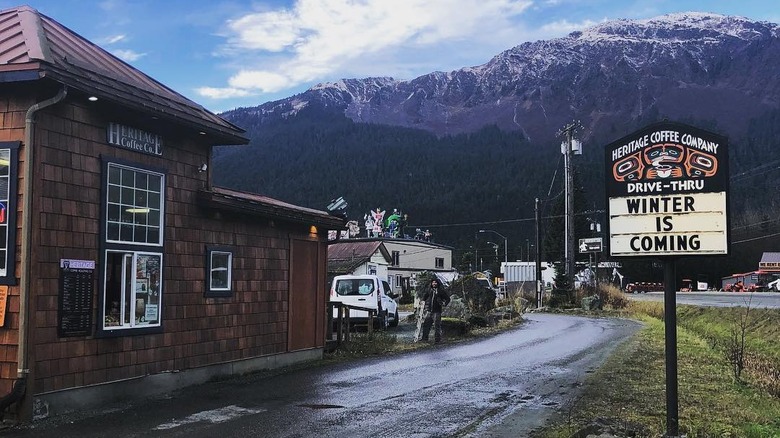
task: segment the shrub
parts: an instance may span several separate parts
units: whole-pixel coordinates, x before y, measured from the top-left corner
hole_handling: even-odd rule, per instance
[[[495,307],[496,296],[494,291],[487,288],[478,283],[474,275],[466,275],[453,282],[450,287],[450,294],[461,297],[468,307],[470,314],[485,314]]]
[[[454,318],[464,320],[468,320],[471,315],[471,313],[468,307],[464,301],[460,297],[456,296],[451,299],[450,304],[443,308],[442,315],[444,317]]]
[[[597,292],[605,306],[615,309],[624,309],[629,306],[630,302],[623,292],[613,284],[599,284],[598,290]]]

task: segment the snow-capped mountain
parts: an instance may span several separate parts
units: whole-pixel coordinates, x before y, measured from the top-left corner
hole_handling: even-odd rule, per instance
[[[666,15],[646,20],[621,20],[606,22],[557,39],[524,43],[497,55],[485,64],[449,72],[433,72],[405,82],[388,78],[344,79],[336,82],[320,84],[298,95],[252,108],[243,108],[223,113],[229,120],[239,114],[256,118],[259,125],[295,115],[302,108],[317,106],[339,111],[355,121],[422,128],[440,135],[470,132],[493,123],[504,130],[519,130],[532,141],[548,139],[566,122],[576,118],[588,127],[586,135],[614,131],[631,120],[667,118],[681,120],[713,120],[719,131],[729,134],[746,132],[752,119],[780,106],[780,31],[777,24],[752,21],[745,18],[692,12]]]

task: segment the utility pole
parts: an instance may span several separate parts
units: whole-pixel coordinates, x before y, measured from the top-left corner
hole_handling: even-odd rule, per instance
[[[565,272],[571,285],[574,285],[575,258],[574,245],[575,247],[574,228],[573,163],[573,152],[572,147],[575,140],[574,135],[575,131],[582,128],[580,121],[574,121],[564,126],[556,135],[564,138],[562,146],[564,156],[565,176]]]
[[[536,255],[535,259],[536,283],[536,289],[537,309],[542,307],[544,285],[542,280],[541,273],[541,219],[540,201],[539,198],[535,198],[535,204],[536,242]]]

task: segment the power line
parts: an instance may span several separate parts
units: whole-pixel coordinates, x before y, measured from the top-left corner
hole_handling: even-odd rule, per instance
[[[747,239],[732,242],[732,244],[737,244],[749,242],[764,239],[770,237],[780,236],[780,232],[776,233],[775,233]]]
[[[428,228],[426,229],[435,228],[461,226],[490,225],[535,221],[534,216],[529,218],[513,219],[498,221],[482,222],[460,223],[425,225],[410,225],[410,227],[419,228]],[[576,214],[576,216],[581,216],[590,215],[596,213],[604,213],[605,210],[588,210]],[[561,215],[551,215],[542,217],[543,220],[561,218],[565,217],[562,213]]]

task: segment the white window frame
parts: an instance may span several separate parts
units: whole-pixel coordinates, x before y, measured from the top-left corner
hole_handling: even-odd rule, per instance
[[[443,269],[444,267],[444,258],[442,257],[435,257],[435,268],[439,269]]]
[[[220,297],[231,296],[233,293],[233,250],[222,248],[207,248],[208,259],[207,264],[207,278],[208,283],[206,289],[206,297]],[[214,286],[214,272],[227,271],[227,284],[224,286]],[[215,266],[214,261],[214,256],[227,256],[227,266]]]
[[[114,243],[150,246],[161,246],[164,240],[164,222],[165,174],[111,162],[107,165],[105,206],[106,214],[105,239],[106,243]],[[149,177],[159,179],[159,187],[156,189],[149,184]],[[148,241],[149,231],[157,231],[157,241]],[[136,237],[136,232],[146,231],[146,237],[142,240]],[[138,174],[147,177],[146,185],[137,180]],[[125,233],[131,233],[133,237],[127,239]],[[114,177],[119,171],[119,181]]]
[[[160,327],[162,318],[162,300],[163,296],[162,279],[163,253],[114,249],[107,249],[104,254],[103,291],[102,330],[106,332],[142,328]],[[120,287],[117,312],[115,316],[113,304],[116,300],[109,301],[108,292],[108,283],[109,269],[113,266],[109,262],[112,254],[122,257],[121,277],[118,283]],[[152,279],[152,274],[147,266],[148,260],[139,260],[143,258],[149,259],[155,257],[159,257],[154,275],[156,283]],[[139,312],[139,300],[143,300],[143,311]],[[131,269],[125,269],[129,260]]]

